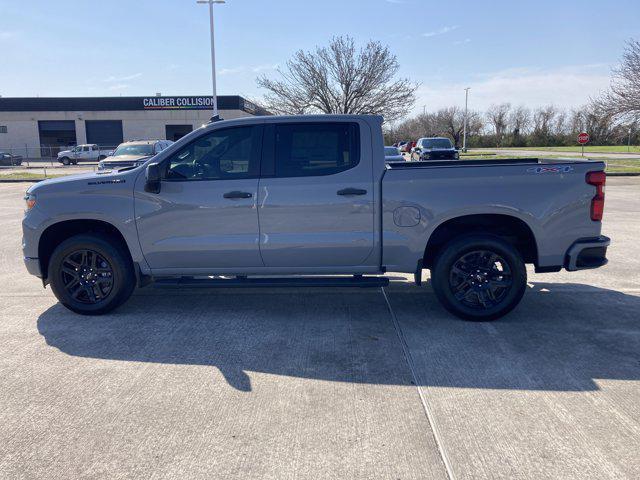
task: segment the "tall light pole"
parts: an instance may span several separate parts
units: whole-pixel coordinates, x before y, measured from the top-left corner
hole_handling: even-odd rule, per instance
[[[196,0],[198,4],[209,4],[210,28],[211,56],[212,90],[213,97],[212,99],[213,113],[212,120],[216,120],[218,116],[217,95],[216,83],[215,60],[214,28],[213,4],[222,4],[226,3],[225,0]]]
[[[467,129],[468,107],[468,95],[470,88],[471,87],[467,87],[466,89],[465,87],[465,111],[464,115],[463,132],[463,152],[466,152],[466,139]]]

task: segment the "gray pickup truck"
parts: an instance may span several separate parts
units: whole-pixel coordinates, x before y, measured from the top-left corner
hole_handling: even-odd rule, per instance
[[[387,284],[386,271],[413,273],[420,284],[422,269],[431,269],[431,284],[438,299],[452,313],[468,320],[492,320],[505,314],[516,306],[526,290],[527,262],[539,273],[604,266],[609,239],[601,235],[605,177],[603,163],[587,161],[540,161],[533,159],[385,163],[381,116],[349,116],[327,115],[323,116],[257,117],[211,123],[189,134],[142,165],[107,172],[52,179],[33,185],[26,193],[27,210],[23,222],[24,259],[28,272],[43,279],[63,305],[80,314],[103,314],[126,302],[135,288],[152,282],[229,287],[273,285],[378,286]]]

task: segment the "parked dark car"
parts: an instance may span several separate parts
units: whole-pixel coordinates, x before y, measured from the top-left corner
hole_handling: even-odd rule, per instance
[[[432,137],[428,138],[423,138],[419,139],[415,146],[411,151],[411,161],[417,161],[442,160],[455,160],[459,159],[459,152],[454,146],[449,138],[443,137]]]
[[[0,166],[21,166],[23,157],[18,155],[14,155],[4,152],[0,152]]]
[[[385,153],[385,162],[405,161],[405,160],[404,156],[400,153],[399,148],[394,146],[386,146],[384,147]]]

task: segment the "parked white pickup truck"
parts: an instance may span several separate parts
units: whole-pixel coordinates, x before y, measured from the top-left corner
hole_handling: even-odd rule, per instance
[[[27,211],[23,223],[23,247],[26,269],[50,285],[58,299],[73,311],[92,315],[108,312],[125,302],[136,287],[152,281],[207,286],[384,286],[386,271],[414,273],[419,285],[423,268],[431,271],[431,284],[438,299],[452,313],[470,320],[492,320],[516,307],[527,287],[527,262],[540,272],[594,268],[605,265],[609,239],[601,235],[605,177],[603,162],[533,159],[404,162],[385,162],[381,116],[326,116],[256,117],[211,123],[189,134],[142,164],[96,174],[76,175],[37,183],[26,192]]]
[[[65,165],[76,164],[81,161],[88,161],[97,162],[107,157],[109,153],[109,150],[100,148],[97,144],[85,144],[83,145],[79,145],[69,150],[65,150],[58,153],[57,158],[59,162]]]

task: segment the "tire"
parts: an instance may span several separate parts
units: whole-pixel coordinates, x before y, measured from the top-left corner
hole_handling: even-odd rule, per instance
[[[99,161],[103,160],[107,157],[104,155],[100,155],[98,158]]]
[[[70,159],[68,157],[64,157],[61,159],[61,163],[64,165],[69,165],[70,163]]]
[[[128,300],[135,288],[136,280],[133,265],[128,254],[118,241],[112,237],[93,234],[80,234],[65,240],[54,250],[49,263],[48,275],[52,291],[60,302],[70,310],[83,315],[99,315],[114,310]]]
[[[455,239],[445,246],[438,255],[431,270],[432,284],[436,297],[447,310],[462,319],[474,321],[489,321],[497,319],[505,315],[515,308],[521,300],[526,289],[527,276],[525,264],[518,250],[512,245],[498,237],[487,235],[466,235]]]

